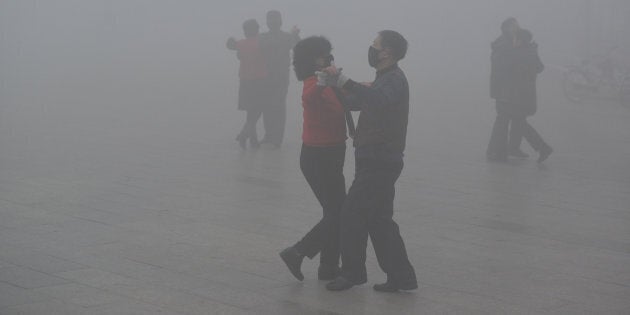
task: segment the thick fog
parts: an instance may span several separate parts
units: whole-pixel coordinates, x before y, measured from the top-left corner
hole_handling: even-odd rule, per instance
[[[53,145],[54,137],[74,137],[94,143],[108,141],[107,136],[143,137],[158,134],[165,137],[193,137],[201,143],[211,144],[204,134],[222,133],[239,124],[242,116],[235,110],[238,62],[234,53],[225,48],[225,40],[230,36],[242,38],[241,24],[247,18],[257,18],[264,32],[265,11],[276,8],[283,13],[285,31],[295,24],[301,29],[301,36],[324,35],[331,40],[338,65],[350,76],[365,81],[371,80],[374,72],[367,66],[367,49],[380,29],[394,29],[406,36],[410,44],[408,56],[402,63],[412,84],[412,115],[432,117],[432,109],[468,110],[472,107],[490,117],[492,108],[488,97],[489,43],[499,35],[499,25],[507,16],[517,17],[522,26],[531,30],[540,46],[540,53],[551,74],[554,66],[562,66],[613,43],[628,48],[627,38],[622,30],[628,28],[628,5],[623,1],[474,1],[396,1],[392,2],[336,1],[301,2],[297,1],[142,1],[7,1],[0,3],[1,39],[1,128],[5,147],[13,145],[40,148]],[[298,141],[300,87],[293,74],[289,95],[288,141]],[[452,127],[441,125],[433,127],[435,137],[452,138],[454,129],[447,133],[440,131]],[[586,14],[592,14],[606,25],[590,29],[585,19]]]
[[[630,107],[609,96],[570,102],[563,91],[563,72],[596,54],[611,57],[619,69],[630,66],[630,0],[341,0],[300,1],[292,0],[0,0],[0,313],[84,314],[173,313],[189,314],[228,313],[402,313],[528,313],[628,313],[630,290],[630,213]],[[331,40],[336,66],[356,82],[373,81],[376,71],[368,65],[368,49],[381,29],[400,31],[410,45],[400,65],[408,79],[411,94],[409,123],[402,175],[396,183],[395,215],[421,287],[417,294],[383,298],[364,286],[349,295],[332,296],[314,281],[318,260],[305,261],[306,285],[299,285],[277,255],[321,219],[321,208],[299,168],[303,118],[302,87],[291,68],[284,142],[280,148],[242,149],[235,139],[245,120],[245,112],[237,110],[240,60],[225,44],[229,37],[243,38],[242,22],[254,17],[266,33],[266,11],[280,10],[285,32],[297,25],[301,38],[321,34]],[[489,93],[491,43],[499,36],[502,21],[515,16],[521,27],[531,31],[545,69],[538,77],[538,110],[529,121],[554,150],[546,162],[537,164],[538,153],[523,141],[521,148],[532,156],[493,163],[486,152],[497,111]],[[347,185],[355,178],[353,148],[347,140],[344,175]],[[369,284],[385,279],[372,252],[368,252]],[[263,135],[263,122],[258,121],[258,136]]]
[[[482,156],[494,115],[494,106],[488,94],[490,43],[500,34],[499,25],[506,17],[515,16],[522,26],[532,31],[546,69],[539,79],[540,108],[576,111],[562,96],[560,78],[564,66],[577,63],[581,58],[618,46],[626,53],[630,45],[627,35],[629,8],[626,1],[474,1],[396,1],[392,2],[336,1],[303,2],[289,1],[185,1],[9,1],[0,2],[0,80],[0,137],[5,158],[26,161],[29,170],[37,165],[58,170],[82,172],[101,167],[114,169],[123,161],[142,159],[142,149],[135,150],[137,144],[146,143],[177,149],[177,142],[194,143],[205,148],[232,141],[244,117],[236,108],[238,81],[238,59],[224,44],[228,37],[242,38],[242,21],[256,18],[265,32],[265,12],[277,8],[283,15],[283,29],[289,30],[294,24],[301,29],[301,36],[323,35],[331,40],[337,65],[356,81],[371,81],[375,72],[367,65],[367,50],[379,30],[396,29],[410,41],[408,55],[401,63],[412,85],[409,148],[424,148],[445,156],[472,151]],[[286,144],[299,144],[301,128],[300,84],[291,71],[292,82],[289,88]],[[541,115],[539,120],[544,133],[561,141],[573,142],[556,123],[558,119],[568,119],[566,115]],[[585,131],[600,122],[583,122]],[[617,128],[622,123],[612,123],[609,128]]]

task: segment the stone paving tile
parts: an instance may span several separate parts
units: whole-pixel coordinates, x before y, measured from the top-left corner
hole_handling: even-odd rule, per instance
[[[131,278],[137,281],[141,281],[159,286],[163,286],[180,289],[193,289],[207,285],[212,281],[198,275],[184,273],[150,264],[145,263],[111,255],[102,254],[98,255],[82,253],[78,254],[75,253],[76,260],[89,265],[100,270]]]
[[[118,294],[123,295],[128,298],[136,300],[168,310],[183,314],[229,313],[233,314],[244,311],[243,304],[237,301],[234,303],[227,303],[218,297],[214,297],[210,298],[190,292],[183,291],[154,285],[117,285],[115,286],[108,286],[110,290],[115,290]]]
[[[250,312],[257,314],[294,314],[317,315],[338,315],[342,313],[326,310],[301,304],[286,300],[281,300],[279,301],[274,301],[274,302],[257,307]]]
[[[7,246],[0,246],[0,261],[5,261],[14,265],[21,266],[37,271],[48,274],[86,268],[87,266],[68,260],[59,258],[40,252],[14,246],[5,245]]]
[[[91,307],[106,304],[113,304],[124,299],[119,295],[114,294],[101,289],[94,288],[89,286],[75,283],[66,284],[41,288],[32,290],[33,292],[40,293],[49,296],[67,303],[87,307]]]
[[[628,314],[630,309],[630,172],[626,157],[630,155],[630,129],[625,129],[630,111],[612,107],[578,108],[564,102],[550,87],[543,86],[540,93],[552,105],[532,121],[557,149],[545,165],[537,165],[533,158],[501,164],[486,163],[483,153],[493,116],[462,104],[418,104],[412,113],[404,171],[397,185],[396,215],[421,287],[413,292],[390,295],[373,292],[371,285],[385,280],[370,246],[367,259],[369,283],[341,293],[328,292],[316,277],[318,258],[303,262],[304,282],[295,281],[277,256],[279,250],[296,242],[320,218],[321,210],[299,170],[300,139],[293,132],[280,150],[241,151],[231,137],[234,127],[223,114],[213,116],[212,133],[208,122],[196,117],[187,131],[157,128],[139,124],[122,128],[108,127],[87,137],[64,125],[50,135],[52,140],[33,147],[0,133],[0,141],[14,149],[0,151],[0,314],[458,314]],[[345,172],[348,185],[352,180],[352,149],[348,148]],[[290,108],[292,117],[299,117],[299,107]],[[290,122],[290,131],[298,130],[298,120]],[[435,137],[437,124],[443,137]],[[461,133],[462,126],[470,127],[469,132]]]
[[[34,315],[38,314],[55,315],[80,315],[95,314],[90,312],[86,308],[76,305],[56,300],[39,302],[35,301],[31,303],[13,306],[4,308],[0,308],[0,314],[7,315]]]
[[[540,309],[529,305],[524,306],[502,301],[496,297],[485,295],[479,292],[469,292],[431,285],[421,284],[418,293],[419,296],[439,304],[446,304],[461,307],[469,310],[474,313],[499,314],[530,314]],[[569,304],[567,303],[561,305]]]
[[[68,283],[69,281],[65,279],[23,267],[15,266],[10,266],[8,267],[0,268],[0,281],[23,288],[28,289],[50,286]]]
[[[161,308],[161,307],[140,301],[131,299],[128,299],[123,302],[119,302],[111,304],[96,306],[88,309],[84,314],[97,315],[125,314],[136,315],[154,315],[158,314],[179,315],[184,315],[184,313],[180,313],[173,310]],[[212,314],[211,310],[208,314]]]
[[[251,289],[249,290],[235,287],[228,283],[217,283],[217,284],[200,288],[193,290],[195,294],[230,305],[232,305],[247,309],[255,308],[257,306],[274,302],[274,299],[263,294],[265,292],[257,292]]]
[[[217,283],[225,283],[238,288],[249,289],[247,288],[263,291],[267,289],[277,287],[283,285],[283,282],[273,277],[281,274],[283,279],[286,275],[286,270],[284,274],[276,273],[271,273],[264,276],[259,274],[264,274],[265,270],[262,270],[257,274],[252,273],[240,270],[231,266],[222,266],[214,272],[201,275],[203,277]]]
[[[82,269],[58,273],[54,274],[58,277],[89,286],[99,288],[107,288],[108,286],[123,285],[133,285],[141,281],[139,281],[132,278],[101,270],[92,268],[85,268],[87,269]]]
[[[628,307],[626,306],[601,304],[596,307],[590,304],[583,304],[571,304],[555,309],[550,310],[542,311],[538,314],[545,315],[579,315],[600,314],[623,315],[628,314]]]
[[[50,300],[50,297],[34,292],[31,290],[26,289],[4,282],[0,282],[0,307],[6,307],[45,301]]]
[[[397,296],[376,293],[367,285],[358,286],[349,291],[338,293],[326,291],[324,287],[325,282],[317,281],[306,281],[302,283],[292,283],[272,290],[268,290],[264,293],[283,303],[274,303],[257,307],[254,310],[265,309],[270,307],[282,310],[285,306],[290,309],[299,307],[304,309],[325,314],[373,314],[394,313],[403,314],[420,312],[424,309],[431,308],[433,304],[439,304],[418,295],[416,292],[402,293]],[[279,312],[283,314],[290,314],[290,312]]]

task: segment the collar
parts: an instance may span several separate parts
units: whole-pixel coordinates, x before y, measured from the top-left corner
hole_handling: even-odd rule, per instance
[[[377,77],[381,75],[391,71],[398,68],[398,64],[397,62],[383,69],[377,71],[376,74]]]
[[[316,82],[317,80],[317,76],[315,75],[311,75],[313,76],[310,76],[304,79],[303,82],[305,83],[309,82],[308,83]]]

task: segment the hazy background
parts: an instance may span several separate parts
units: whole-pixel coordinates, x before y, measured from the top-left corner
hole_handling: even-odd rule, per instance
[[[0,149],[4,160],[26,160],[30,169],[84,172],[109,165],[112,169],[123,160],[142,160],[148,145],[169,147],[175,152],[194,146],[236,145],[234,139],[245,113],[236,111],[237,72],[238,62],[234,53],[224,47],[228,36],[242,37],[241,22],[256,17],[265,32],[264,19],[267,9],[278,9],[283,13],[285,30],[298,25],[302,36],[325,35],[332,41],[337,64],[351,77],[362,81],[371,80],[374,71],[367,66],[367,49],[379,29],[394,29],[405,35],[410,44],[408,55],[402,63],[412,86],[412,110],[410,148],[435,143],[431,148],[448,154],[456,153],[448,144],[452,142],[482,158],[494,114],[494,107],[488,96],[489,45],[499,34],[499,25],[506,17],[515,16],[522,26],[531,30],[540,46],[540,54],[547,67],[540,80],[541,108],[538,126],[552,144],[562,141],[562,130],[553,128],[558,120],[566,116],[545,116],[545,108],[565,106],[557,85],[559,67],[615,44],[628,51],[629,4],[622,0],[437,1],[397,1],[377,2],[355,1],[269,1],[65,0],[48,1],[1,0],[0,7]],[[289,91],[286,148],[295,148],[300,142],[301,109],[299,99],[301,88],[293,75]],[[142,144],[146,149],[136,150]]]
[[[618,44],[630,57],[630,0],[464,0],[364,1],[228,0],[0,0],[0,313],[5,314],[154,314],[161,313],[203,314],[224,309],[269,314],[347,313],[352,314],[468,313],[577,314],[629,313],[630,301],[630,108],[605,100],[575,104],[566,101],[561,86],[563,66]],[[237,109],[238,59],[224,46],[228,36],[242,37],[242,21],[255,17],[264,28],[265,13],[272,8],[282,11],[285,31],[298,24],[303,36],[326,35],[332,42],[336,61],[352,79],[370,81],[374,74],[367,61],[368,47],[380,29],[394,29],[406,36],[411,47],[402,64],[411,85],[411,112],[404,170],[396,186],[395,215],[421,286],[417,293],[384,297],[367,286],[340,295],[325,293],[322,282],[312,281],[319,260],[304,261],[305,283],[296,282],[276,255],[320,219],[319,204],[298,169],[302,117],[301,84],[291,75],[285,143],[280,150],[242,150],[234,139],[246,115]],[[537,154],[524,142],[521,148],[533,156],[528,159],[488,164],[485,154],[496,106],[489,97],[490,43],[498,36],[500,23],[511,15],[533,33],[546,68],[538,80],[538,114],[528,119],[555,151],[542,165],[536,163]],[[370,249],[367,267],[373,284],[385,280]],[[354,164],[350,146],[346,156],[346,181],[352,181]]]

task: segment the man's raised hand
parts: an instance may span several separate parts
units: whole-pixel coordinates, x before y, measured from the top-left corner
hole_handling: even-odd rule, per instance
[[[342,73],[342,68],[337,68],[333,63],[332,65],[323,69],[322,71],[327,73],[329,77],[328,83],[327,85],[331,86],[335,86],[339,88],[342,88],[349,79],[349,78]]]

